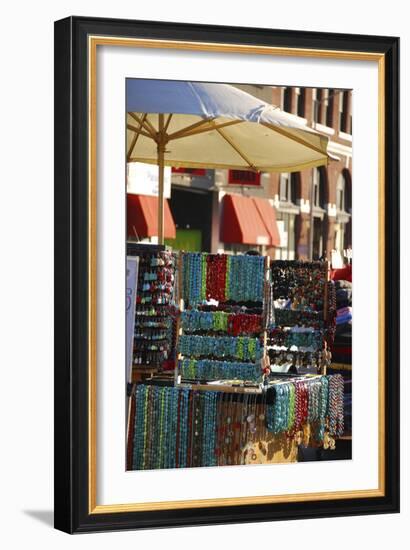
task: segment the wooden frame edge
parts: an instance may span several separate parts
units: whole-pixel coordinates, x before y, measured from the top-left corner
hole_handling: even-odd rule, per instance
[[[111,513],[198,508],[218,506],[239,506],[247,504],[258,504],[360,498],[373,498],[385,496],[385,461],[384,457],[385,439],[385,326],[384,322],[385,316],[385,261],[384,216],[385,202],[384,198],[385,186],[385,53],[353,52],[339,50],[317,50],[313,49],[239,45],[154,39],[120,38],[106,36],[88,35],[89,74],[89,192],[89,214],[90,218],[89,237],[90,254],[89,259],[89,298],[91,306],[89,310],[89,336],[91,344],[89,348],[89,481],[88,489],[89,501],[89,515]],[[96,76],[95,72],[97,47],[102,45],[153,48],[167,48],[200,51],[212,51],[238,53],[255,53],[263,55],[283,56],[320,57],[378,62],[378,103],[379,117],[378,134],[379,156],[379,239],[382,238],[383,253],[379,255],[379,297],[382,307],[379,311],[378,329],[383,338],[379,338],[379,427],[379,456],[378,489],[330,492],[295,495],[284,495],[192,500],[188,501],[169,501],[150,503],[138,503],[111,505],[97,505],[96,467],[96,343],[95,332],[96,310],[96,240],[95,225],[96,213],[95,209],[96,191]]]

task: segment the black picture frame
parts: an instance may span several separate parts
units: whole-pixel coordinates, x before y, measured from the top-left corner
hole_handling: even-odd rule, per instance
[[[399,512],[399,330],[400,326],[399,271],[399,38],[267,29],[243,28],[190,24],[74,17],[55,22],[55,385],[55,457],[55,527],[68,533],[266,521]],[[384,96],[385,106],[385,183],[385,339],[385,492],[380,497],[226,506],[150,511],[127,511],[107,513],[89,513],[89,385],[88,366],[89,356],[88,323],[89,316],[88,225],[89,221],[88,164],[88,57],[87,40],[90,35],[143,38],[182,41],[299,48],[327,51],[340,50],[347,52],[375,52],[384,56],[385,76]]]

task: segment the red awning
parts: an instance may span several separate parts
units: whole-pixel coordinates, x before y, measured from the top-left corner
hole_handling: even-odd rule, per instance
[[[276,212],[274,207],[270,203],[268,199],[264,198],[260,198],[254,197],[253,200],[259,213],[270,236],[271,240],[270,244],[273,246],[280,246],[280,236],[276,220]]]
[[[127,233],[128,237],[135,237],[142,238],[158,236],[158,197],[151,196],[127,194]],[[165,238],[172,239],[176,238],[176,230],[175,225],[169,205],[168,200],[164,200],[164,234]]]
[[[229,243],[239,243],[255,245],[267,245],[271,244],[271,237],[259,213],[255,203],[251,197],[246,197],[241,195],[227,194],[223,197],[222,204],[222,214],[220,232],[220,238],[222,242]]]

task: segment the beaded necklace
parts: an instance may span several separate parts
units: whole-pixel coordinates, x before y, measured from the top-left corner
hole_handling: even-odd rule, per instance
[[[178,365],[179,372],[184,379],[195,380],[244,380],[256,382],[261,381],[263,375],[261,368],[260,363],[246,363],[226,361],[220,361],[205,359],[196,360],[191,358],[179,360]]]
[[[328,410],[329,418],[329,434],[333,436],[341,436],[344,431],[344,405],[343,401],[344,395],[344,383],[342,375],[338,374],[329,376]]]
[[[142,440],[142,435],[140,427],[142,424],[143,413],[142,413],[144,406],[144,400],[145,386],[137,386],[135,390],[135,408],[134,431],[133,460],[132,461],[133,465],[133,469],[141,470]]]
[[[277,434],[287,431],[291,419],[291,415],[289,411],[290,393],[290,388],[289,390],[290,383],[284,382],[274,383],[274,404],[267,407],[267,430]]]
[[[328,410],[328,391],[329,381],[328,377],[324,376],[320,378],[320,384],[319,407],[319,414],[318,425],[316,433],[316,437],[319,442],[323,442],[325,432],[326,418]]]
[[[202,438],[201,438],[203,418],[203,406],[204,394],[201,392],[195,392],[194,410],[193,423],[193,435],[192,454],[193,452],[192,461],[192,466],[195,467],[201,466],[202,444]]]
[[[216,460],[215,450],[216,444],[216,408],[217,396],[215,392],[204,392],[204,398],[205,402],[204,413],[203,439],[202,446],[202,466],[216,466]]]
[[[183,468],[186,467],[186,461],[187,457],[186,454],[188,439],[188,406],[189,392],[185,389],[181,389],[180,394],[178,420],[179,431],[178,435],[177,456],[177,467]]]
[[[152,469],[152,459],[151,459],[153,450],[152,447],[152,415],[153,409],[155,405],[155,390],[156,388],[152,386],[147,386],[145,408],[146,414],[144,420],[145,444],[144,448],[143,469]]]
[[[207,254],[203,253],[201,257],[201,286],[200,299],[203,303],[207,298],[207,280],[208,276],[207,271]]]
[[[193,434],[194,424],[193,420],[195,404],[195,400],[196,394],[192,390],[189,394],[188,411],[188,418],[187,441],[187,467],[192,467],[192,458]]]
[[[185,334],[180,336],[179,341],[179,352],[185,356],[196,357],[201,357],[205,356],[214,357],[227,357],[239,359],[245,361],[254,361],[260,359],[262,355],[262,347],[259,339],[247,337],[231,337],[229,336],[221,337],[190,335]]]

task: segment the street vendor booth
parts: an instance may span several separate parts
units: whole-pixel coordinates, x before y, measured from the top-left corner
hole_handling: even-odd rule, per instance
[[[128,244],[128,257],[138,257],[138,272],[136,278],[134,328],[130,370],[127,463],[127,469],[154,469],[296,461],[300,444],[332,449],[343,432],[343,379],[339,374],[327,375],[335,326],[335,297],[327,262],[301,262],[271,261],[268,257],[255,254],[237,255],[174,251],[162,244],[176,230],[164,194],[163,174],[165,166],[200,168],[220,168],[266,172],[291,172],[328,163],[327,138],[297,123],[290,123],[280,110],[232,86],[220,84],[129,79],[127,83],[127,161],[158,164],[159,197],[149,201],[140,197],[132,199],[128,208],[128,223],[136,236],[140,233],[158,235],[158,245]],[[223,198],[221,241],[276,246],[279,242],[274,210],[267,199],[228,195]]]

